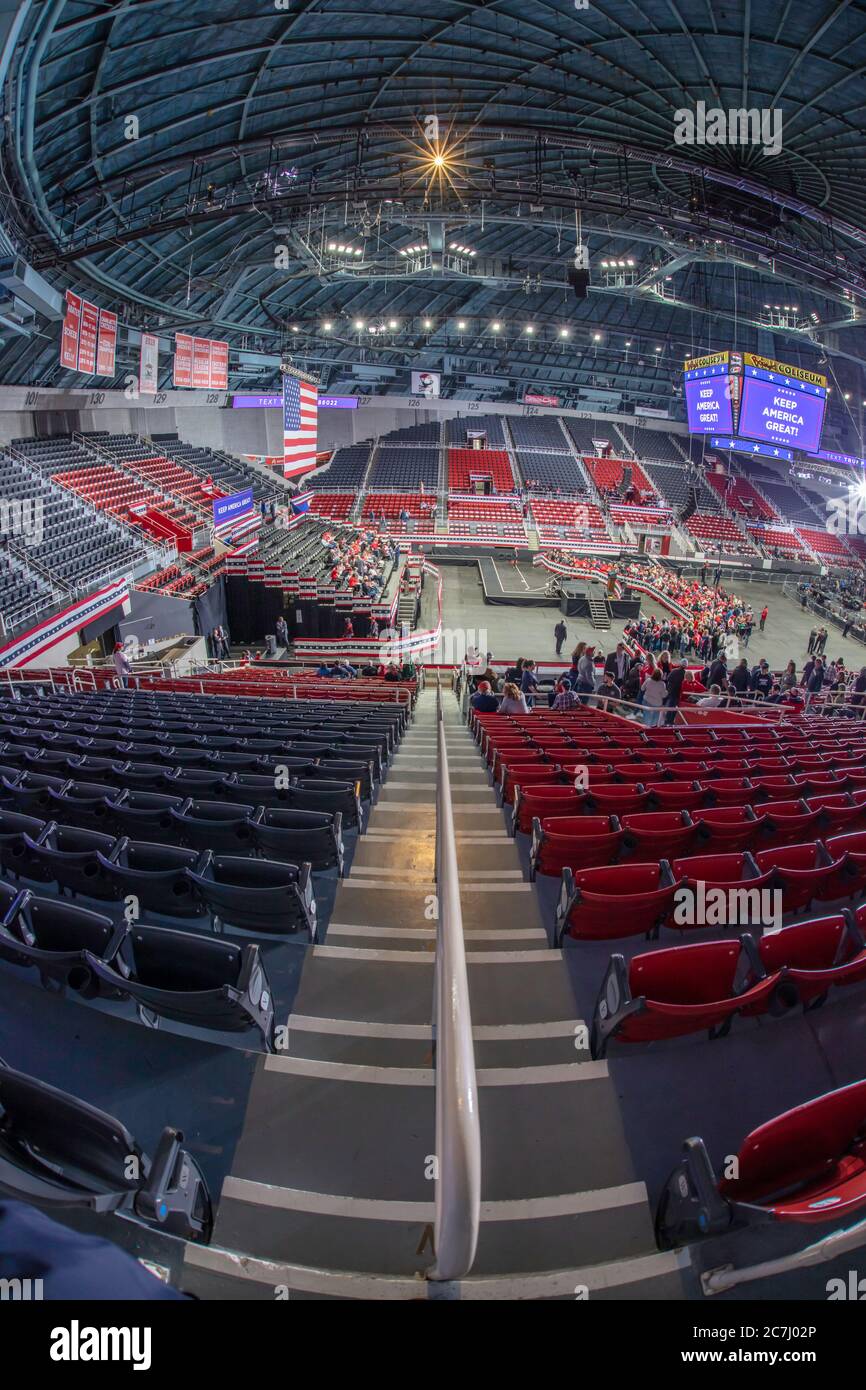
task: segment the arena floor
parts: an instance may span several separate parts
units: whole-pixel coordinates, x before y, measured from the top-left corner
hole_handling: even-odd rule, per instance
[[[555,659],[556,647],[553,631],[559,616],[556,608],[519,608],[485,603],[477,563],[471,562],[461,565],[443,565],[443,629],[465,632],[467,646],[474,641],[481,651],[491,651],[495,660],[512,660],[521,655],[544,661]],[[765,657],[773,669],[782,669],[792,657],[800,670],[805,659],[809,632],[818,620],[781,592],[778,586],[754,583],[734,587],[734,591],[747,598],[757,616],[766,602],[769,612],[765,633],[755,630],[745,653],[753,663]],[[565,655],[581,640],[591,641],[609,652],[622,634],[623,623],[614,623],[609,631],[597,632],[584,620],[568,619]],[[832,629],[826,654],[833,660],[841,656],[850,668],[857,669],[866,663],[866,647],[850,638],[842,639],[840,629]],[[428,582],[423,596],[420,627],[436,626],[436,588]],[[523,564],[516,569],[529,589],[543,590],[544,582],[538,570]],[[644,599],[642,613],[670,618],[670,612]],[[514,571],[504,562],[501,570],[514,577]]]

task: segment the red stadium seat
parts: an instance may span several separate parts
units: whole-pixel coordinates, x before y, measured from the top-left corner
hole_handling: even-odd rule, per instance
[[[491,746],[488,762],[494,782],[500,782],[503,763],[518,763],[522,765],[532,763],[543,763],[548,761],[547,756],[544,752],[529,745],[523,745],[503,748]]]
[[[671,866],[674,877],[685,884],[698,898],[701,891],[698,885],[703,885],[703,893],[708,894],[715,889],[727,890],[740,888],[759,892],[770,887],[774,874],[773,869],[761,871],[750,852],[715,854],[704,854],[673,860]],[[707,926],[725,927],[732,924],[726,920],[716,922],[700,920],[682,923],[675,919],[669,924],[679,929],[686,927],[699,930]],[[736,925],[746,926],[751,924],[754,900],[748,897],[743,904],[750,914],[747,922],[739,921],[740,901],[731,901],[730,905],[738,914]],[[758,911],[763,906],[758,898]]]
[[[688,850],[696,840],[698,830],[687,811],[653,811],[623,816],[622,825],[625,836],[624,847],[639,861],[669,859]]]
[[[806,908],[814,898],[825,896],[827,887],[844,862],[844,854],[834,861],[820,840],[812,843],[766,849],[757,853],[755,859],[760,871],[775,870],[773,889],[781,889],[783,912],[793,912]]]
[[[866,819],[866,807],[857,804],[849,793],[833,794],[824,793],[806,800],[810,810],[819,810],[821,814],[818,823],[820,836],[823,840],[829,834],[836,834],[863,824]]]
[[[836,890],[836,896],[856,896],[866,891],[866,831],[857,831],[834,836],[826,841],[828,851],[834,859],[843,858],[842,866],[828,888],[828,893]]]
[[[647,790],[650,794],[650,804],[660,809],[685,809],[691,811],[703,805],[707,795],[695,781],[677,781],[675,782],[653,782],[645,784]]]
[[[690,1139],[685,1143],[682,1161],[668,1179],[657,1209],[656,1235],[662,1249],[683,1245],[736,1228],[768,1222],[816,1223],[846,1219],[866,1205],[866,1081],[860,1081],[814,1099],[767,1122],[746,1137],[737,1156],[736,1177],[717,1179],[702,1139]]]
[[[649,803],[650,793],[639,783],[617,783],[611,782],[597,783],[590,779],[587,791],[590,811],[599,814],[610,814],[621,815],[641,810]]]
[[[850,777],[844,773],[826,771],[821,773],[810,772],[796,775],[792,780],[797,788],[796,795],[809,796],[826,792],[840,793],[848,790],[849,786],[856,785],[856,778]]]
[[[699,831],[699,836],[711,853],[742,851],[753,847],[760,829],[766,818],[764,814],[757,815],[750,805],[745,806],[711,807],[697,808],[690,813]]]
[[[512,834],[516,834],[518,829],[527,834],[531,833],[533,819],[537,817],[543,822],[546,817],[561,815],[578,815],[588,800],[586,792],[577,792],[572,785],[556,784],[530,786],[524,791],[520,785],[516,788],[512,813]]]
[[[757,799],[757,792],[749,778],[735,777],[715,780],[700,780],[699,785],[705,796],[705,805],[742,805]]]
[[[514,799],[514,790],[516,786],[527,787],[535,784],[556,783],[562,780],[560,774],[561,770],[554,764],[543,762],[515,762],[509,763],[504,761],[501,766],[500,791],[503,804],[511,804]]]
[[[749,938],[739,941],[718,941],[665,948],[634,956],[627,968],[622,955],[612,955],[596,1005],[591,1034],[592,1057],[603,1058],[610,1038],[629,1043],[642,1043],[677,1037],[707,1029],[713,1038],[728,1033],[733,1017],[747,1007],[756,1014],[768,1011],[780,976],[768,970],[766,978],[754,979],[754,943]]]
[[[578,939],[603,939],[655,933],[672,908],[677,885],[667,861],[651,864],[619,864],[615,866],[583,870],[573,874],[569,868],[564,868],[556,921],[556,938],[559,945],[566,934]]]
[[[816,835],[820,811],[810,809],[804,799],[769,801],[761,804],[759,812],[766,817],[756,844],[760,849],[771,846],[790,845],[802,843],[812,835]]]
[[[564,866],[574,870],[611,864],[617,858],[624,834],[615,816],[582,815],[546,817],[543,822],[536,818],[532,821],[532,842],[530,852],[530,876],[533,880],[538,873],[560,877]]]
[[[769,973],[784,971],[784,985],[789,997],[807,1006],[823,999],[831,987],[858,983],[866,978],[866,953],[859,929],[842,914],[837,914],[765,932],[757,947],[762,966]]]
[[[702,761],[682,761],[678,758],[670,764],[659,762],[657,777],[660,773],[665,780],[675,780],[695,779],[709,774],[709,764]]]

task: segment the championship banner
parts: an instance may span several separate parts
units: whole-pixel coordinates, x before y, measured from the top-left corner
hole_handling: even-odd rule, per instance
[[[96,374],[100,376],[114,377],[116,370],[116,351],[118,331],[118,318],[116,314],[101,309],[99,317]]]
[[[209,385],[212,390],[228,390],[228,372],[229,350],[228,342],[220,341],[210,341],[210,378]]]
[[[79,340],[80,336],[82,302],[81,298],[70,291],[66,291],[66,313],[63,323],[60,348],[60,365],[66,369],[78,371]]]
[[[155,394],[157,390],[158,378],[159,338],[155,335],[142,332],[141,339],[139,378],[139,394]]]
[[[78,357],[78,371],[88,375],[96,374],[97,346],[99,319],[99,308],[86,300],[82,304]]]
[[[173,384],[175,388],[191,388],[193,384],[193,350],[194,338],[189,335],[179,333],[175,334],[175,348],[173,370]]]
[[[211,371],[210,340],[203,339],[196,337],[193,341],[192,385],[194,389],[209,389],[211,384],[210,371]]]

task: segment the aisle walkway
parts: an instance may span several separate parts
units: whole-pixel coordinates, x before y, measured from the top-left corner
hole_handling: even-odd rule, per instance
[[[442,1286],[417,1282],[432,1264],[434,1080],[431,1026],[435,929],[436,694],[430,689],[419,698],[415,721],[401,744],[337,898],[324,943],[310,948],[289,1025],[287,1050],[260,1063],[232,1174],[223,1185],[213,1248],[188,1252],[189,1285],[202,1296],[237,1296],[240,1279],[246,1296],[272,1298],[274,1285],[285,1285],[294,1297],[433,1298],[572,1298],[582,1285],[591,1297],[680,1298],[682,1256],[656,1253],[644,1185],[635,1181],[607,1064],[590,1061],[560,952],[549,949],[532,885],[524,881],[515,847],[506,834],[483,763],[449,691],[443,695],[478,1074],[482,1144],[482,1224],[474,1273],[458,1285]]]

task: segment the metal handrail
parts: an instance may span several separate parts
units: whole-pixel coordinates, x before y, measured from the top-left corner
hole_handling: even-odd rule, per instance
[[[461,1279],[473,1268],[480,1222],[481,1151],[477,1084],[450,784],[441,697],[441,683],[437,685],[436,881],[438,900],[437,946],[434,979],[435,1071],[435,1144],[438,1166],[435,1189],[435,1240],[436,1264],[427,1276],[440,1282]]]

